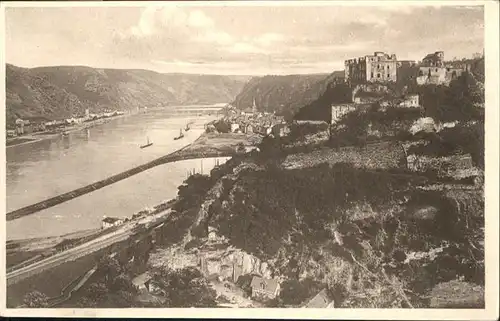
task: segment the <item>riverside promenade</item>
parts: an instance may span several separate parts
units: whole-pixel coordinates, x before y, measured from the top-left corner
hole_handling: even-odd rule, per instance
[[[159,165],[185,160],[193,159],[217,157],[231,157],[236,153],[228,149],[220,150],[209,150],[205,152],[198,150],[190,150],[191,144],[174,152],[128,170],[104,179],[86,186],[74,190],[45,200],[16,210],[7,213],[6,216],[7,221],[14,220],[57,205],[75,198],[92,192],[145,171]]]

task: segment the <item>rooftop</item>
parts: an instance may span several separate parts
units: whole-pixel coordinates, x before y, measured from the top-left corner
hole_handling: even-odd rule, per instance
[[[327,294],[326,289],[324,289],[317,294],[304,305],[305,308],[325,308],[329,305],[331,301]]]
[[[251,288],[258,288],[265,291],[273,293],[277,290],[278,286],[278,284],[277,280],[271,279],[266,279],[261,277],[255,276],[252,279],[251,284]]]
[[[109,223],[114,223],[118,221],[121,221],[121,219],[112,217],[104,217],[102,220],[102,222]]]
[[[132,281],[132,282],[135,286],[139,286],[143,284],[144,284],[151,279],[151,276],[146,272],[135,277]]]

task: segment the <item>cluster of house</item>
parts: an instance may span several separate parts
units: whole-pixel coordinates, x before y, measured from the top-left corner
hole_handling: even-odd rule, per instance
[[[254,98],[252,108],[248,108],[244,110],[238,110],[229,105],[225,112],[224,120],[230,127],[230,131],[234,133],[257,134],[264,136],[271,135],[277,137],[281,137],[287,134],[288,130],[288,126],[287,126],[283,116],[278,116],[274,113],[264,112],[258,112]]]
[[[11,129],[7,130],[7,137],[12,137],[19,136],[36,132],[42,132],[48,130],[53,130],[59,128],[96,120],[104,118],[108,118],[125,114],[121,111],[112,111],[108,110],[97,114],[91,114],[87,108],[84,115],[76,115],[67,119],[55,120],[50,120],[44,117],[26,117],[22,119],[20,118],[16,119],[15,125],[15,129]]]
[[[371,83],[403,82],[408,83],[413,82],[420,85],[427,84],[449,84],[451,80],[455,79],[463,72],[467,70],[468,66],[464,63],[446,63],[444,59],[444,51],[436,51],[425,56],[421,62],[409,60],[398,60],[395,54],[390,55],[383,52],[374,52],[374,54],[352,59],[345,60],[345,79],[352,82]]]
[[[330,123],[333,124],[337,123],[343,116],[353,111],[358,110],[367,110],[372,106],[371,103],[367,103],[362,101],[356,97],[353,97],[352,101],[348,103],[337,103],[331,105],[331,112]],[[397,99],[379,101],[381,110],[385,110],[389,106],[404,108],[421,108],[421,105],[419,101],[419,94],[409,94]]]
[[[265,278],[258,276],[253,276],[250,283],[250,295],[252,299],[263,300],[275,299],[280,293],[280,284],[278,280]],[[140,295],[145,296],[149,294],[161,294],[161,290],[157,287],[155,285],[149,273],[147,272],[139,275],[132,280],[132,282],[138,291]],[[334,308],[334,300],[330,297],[325,289],[323,289],[314,296],[301,305],[302,308]]]
[[[8,129],[6,133],[7,133],[7,137],[13,137],[31,133],[34,132],[46,131],[46,124],[48,121],[48,119],[41,117],[30,117],[23,119],[16,119],[15,124],[15,129]]]

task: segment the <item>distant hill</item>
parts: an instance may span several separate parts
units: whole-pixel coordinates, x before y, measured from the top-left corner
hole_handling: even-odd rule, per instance
[[[155,107],[161,105],[206,104],[231,102],[241,90],[250,77],[244,76],[197,75],[189,74],[165,74],[144,70],[99,69],[81,66],[60,66],[56,67],[22,68],[6,64],[6,118],[7,126],[11,126],[17,117],[45,116],[50,119],[58,119],[65,118],[77,113],[83,113],[86,108],[93,112],[105,109],[133,110],[139,107]]]
[[[232,104],[237,108],[243,110],[252,107],[254,98],[258,110],[270,112],[275,112],[282,115],[291,116],[302,107],[317,99],[325,89],[325,85],[333,78],[343,77],[344,71],[337,71],[329,75],[325,74],[295,75],[254,77],[246,84],[241,92],[236,98]]]

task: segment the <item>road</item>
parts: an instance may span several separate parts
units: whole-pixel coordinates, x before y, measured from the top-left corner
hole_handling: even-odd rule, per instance
[[[53,255],[47,258],[29,265],[10,272],[7,275],[7,286],[18,282],[26,278],[69,261],[73,261],[79,258],[102,249],[129,238],[133,233],[134,227],[138,224],[145,224],[154,221],[160,224],[159,220],[167,217],[171,210],[168,210],[163,212],[125,223],[117,230],[111,233],[107,234],[75,247]]]

